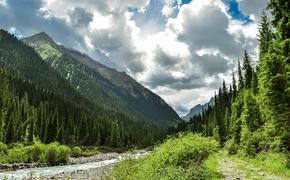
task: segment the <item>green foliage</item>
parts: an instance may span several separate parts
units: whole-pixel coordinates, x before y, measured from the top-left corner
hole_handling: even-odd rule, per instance
[[[249,88],[251,87],[252,77],[252,72],[253,74],[252,68],[250,64],[250,59],[248,54],[246,50],[245,50],[244,54],[243,63],[244,78],[244,82],[245,88]]]
[[[199,135],[188,133],[190,134],[185,135],[181,135],[177,138],[170,138],[163,144],[159,147],[150,155],[140,160],[130,160],[122,162],[115,167],[112,176],[119,179],[198,179],[205,179],[209,177],[204,167],[204,162],[208,157],[209,155],[217,150],[218,144],[216,141],[210,138],[206,138]]]
[[[74,146],[76,147],[73,147],[71,151],[71,155],[74,157],[80,157],[82,154],[82,149],[80,147]]]
[[[25,146],[21,144],[16,144],[9,149],[7,155],[5,154],[0,158],[0,162],[17,163],[39,162],[52,164],[65,163],[70,155],[72,153],[71,152],[70,148],[64,145],[60,145],[60,144],[56,142],[48,144],[44,144],[38,141],[31,145]],[[2,143],[1,147],[5,147],[5,144]]]
[[[269,4],[269,8],[273,16],[272,24],[264,12],[262,14],[258,37],[259,41],[260,54],[259,65],[255,68],[251,67],[250,59],[247,51],[245,51],[242,69],[238,60],[238,89],[235,95],[233,91],[226,92],[225,81],[219,90],[218,95],[215,95],[215,102],[214,106],[209,108],[200,116],[191,117],[192,121],[185,125],[185,129],[193,123],[197,121],[199,126],[205,128],[201,129],[192,128],[193,132],[200,132],[206,135],[213,136],[216,140],[221,139],[221,144],[227,140],[225,146],[229,153],[235,153],[238,151],[254,158],[257,154],[269,151],[274,152],[283,152],[286,158],[290,151],[290,77],[290,35],[289,31],[290,23],[289,19],[290,11],[290,3],[282,0],[271,0]],[[235,87],[235,77],[233,77],[233,85],[229,87]],[[287,164],[287,160],[283,163]]]
[[[235,143],[237,142],[234,141],[234,139],[232,139],[228,140],[225,144],[225,149],[227,150],[228,154],[237,154],[238,153],[239,145]]]
[[[180,121],[180,119],[174,110],[160,99],[160,98],[147,89],[142,86],[123,72],[119,72],[98,63],[94,60],[85,55],[58,45],[45,33],[41,33],[22,39],[22,41],[34,47],[36,51],[42,58],[48,64],[64,79],[84,97],[90,101],[93,104],[101,105],[107,109],[124,113],[139,119],[141,118],[154,123],[161,127],[165,127],[170,124]],[[114,142],[113,145],[118,144]],[[145,102],[144,99],[148,99]]]
[[[60,145],[58,148],[59,149],[58,162],[65,163],[67,160],[71,153],[71,149],[68,147],[64,145]]]
[[[33,48],[21,42],[4,30],[0,30],[0,36],[2,40],[0,44],[1,53],[0,58],[0,141],[9,144],[17,142],[26,143],[32,143],[35,138],[46,144],[57,141],[62,144],[73,145],[82,145],[89,146],[96,145],[100,146],[127,147],[133,146],[144,147],[151,145],[156,141],[164,138],[164,130],[149,122],[137,117],[133,114],[127,114],[122,112],[117,108],[112,106],[108,107],[104,107],[102,101],[95,100],[94,102],[87,101],[92,97],[83,97],[76,89],[72,88],[71,84],[55,70],[40,58]],[[47,53],[51,53],[56,58],[63,56],[49,49]],[[85,83],[90,84],[90,81],[76,81],[74,85],[81,83]],[[69,67],[71,59],[64,59],[68,64],[64,67]],[[80,73],[86,70],[83,66],[79,69]],[[86,90],[91,89],[89,85],[82,87]],[[92,93],[98,95],[97,90]],[[92,80],[91,75],[86,75]]]
[[[213,138],[218,142],[222,141],[221,140],[219,132],[219,128],[217,125],[213,130]]]
[[[279,153],[267,152],[263,152],[256,155],[255,158],[253,158],[246,156],[239,156],[238,158],[243,160],[245,161],[254,167],[261,169],[261,171],[270,172],[274,174],[278,174],[285,175],[285,179],[289,179],[290,175],[290,170],[286,165],[286,159],[285,154]]]
[[[7,154],[8,150],[8,149],[7,145],[1,142],[0,143],[0,156],[3,156]]]
[[[32,145],[29,153],[30,157],[32,162],[38,162],[42,160],[43,160],[44,153],[46,149],[45,145],[40,142],[34,142],[36,143]]]
[[[58,159],[60,155],[59,144],[57,143],[52,143],[50,144],[49,144],[46,151],[45,158],[46,158],[48,163],[53,164],[55,164],[60,160]]]
[[[286,152],[285,154],[284,152],[285,160],[285,166],[290,169],[290,152]]]
[[[22,148],[20,148],[14,147],[16,148],[9,149],[8,152],[7,158],[7,162],[12,163],[16,163],[27,162],[29,161],[29,157],[27,153],[26,155],[26,148],[25,150],[22,146]]]

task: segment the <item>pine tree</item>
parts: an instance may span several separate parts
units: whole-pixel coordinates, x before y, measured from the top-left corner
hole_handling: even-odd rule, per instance
[[[257,74],[254,70],[252,73],[251,88],[253,94],[256,95],[257,95],[258,91],[258,79]]]
[[[263,117],[267,122],[267,128],[268,136],[277,139],[281,140],[280,148],[284,148],[290,150],[290,110],[290,53],[289,49],[290,45],[289,19],[290,11],[290,5],[287,1],[279,0],[271,0],[269,6],[273,16],[273,24],[275,29],[276,29],[274,41],[270,43],[266,52],[260,57],[259,82],[259,86],[260,100],[262,104],[262,111]],[[264,48],[267,44],[263,41],[260,40],[260,46]],[[259,33],[266,34],[263,30]]]
[[[239,90],[243,89],[244,85],[243,75],[242,70],[239,59],[238,62],[238,88]]]
[[[233,90],[232,99],[234,100],[236,98],[237,94],[237,89],[235,75],[233,71],[232,78],[232,86]]]
[[[258,56],[262,57],[263,55],[264,54],[268,52],[269,48],[273,38],[273,34],[271,30],[271,26],[268,18],[264,10],[261,17],[261,21],[259,25],[259,33],[258,37],[259,43],[259,51],[260,55]]]
[[[245,88],[250,88],[251,86],[252,73],[252,69],[250,63],[250,59],[248,54],[246,50],[244,51],[243,66],[244,75],[245,81],[244,79]]]

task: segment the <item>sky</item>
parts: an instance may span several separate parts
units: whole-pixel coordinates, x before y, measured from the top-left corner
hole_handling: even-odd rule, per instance
[[[267,6],[267,0],[106,0],[0,0],[0,27],[7,30],[20,38],[32,35],[43,31],[50,35],[56,42],[68,47],[76,49],[91,56],[91,57],[104,64],[120,71],[124,71],[146,87],[160,96],[181,115],[186,114],[193,105],[206,103],[218,89],[224,79],[227,84],[231,83],[232,72],[237,70],[237,61],[242,58],[243,51],[247,50],[251,57],[252,65],[256,64],[258,57],[258,48],[257,39],[259,18],[262,11]]]

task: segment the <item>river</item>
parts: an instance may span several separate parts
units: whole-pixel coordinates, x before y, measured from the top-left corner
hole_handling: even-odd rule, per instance
[[[58,166],[46,167],[32,168],[22,169],[14,171],[10,171],[0,172],[0,179],[17,180],[28,179],[32,177],[34,178],[32,179],[39,179],[43,177],[52,177],[59,174],[66,174],[89,170],[92,169],[99,169],[106,166],[114,164],[123,160],[127,158],[132,158],[134,159],[139,158],[145,155],[149,154],[149,152],[145,151],[137,151],[133,153],[126,153],[116,156],[112,159],[108,159],[100,161],[94,162],[90,162],[79,164],[74,164]]]

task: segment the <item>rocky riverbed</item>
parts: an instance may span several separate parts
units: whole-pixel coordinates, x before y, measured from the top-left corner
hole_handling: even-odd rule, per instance
[[[68,179],[66,178],[73,179],[98,179],[110,171],[113,165],[114,164],[127,158],[138,158],[149,153],[145,150],[138,150],[128,153],[129,152],[120,154],[116,153],[104,153],[89,157],[71,158],[69,159],[67,164],[58,166],[47,167],[46,165],[42,164],[23,164],[5,165],[6,171],[0,172],[0,179],[11,179],[15,180],[20,179]],[[12,166],[8,168],[6,166]]]

